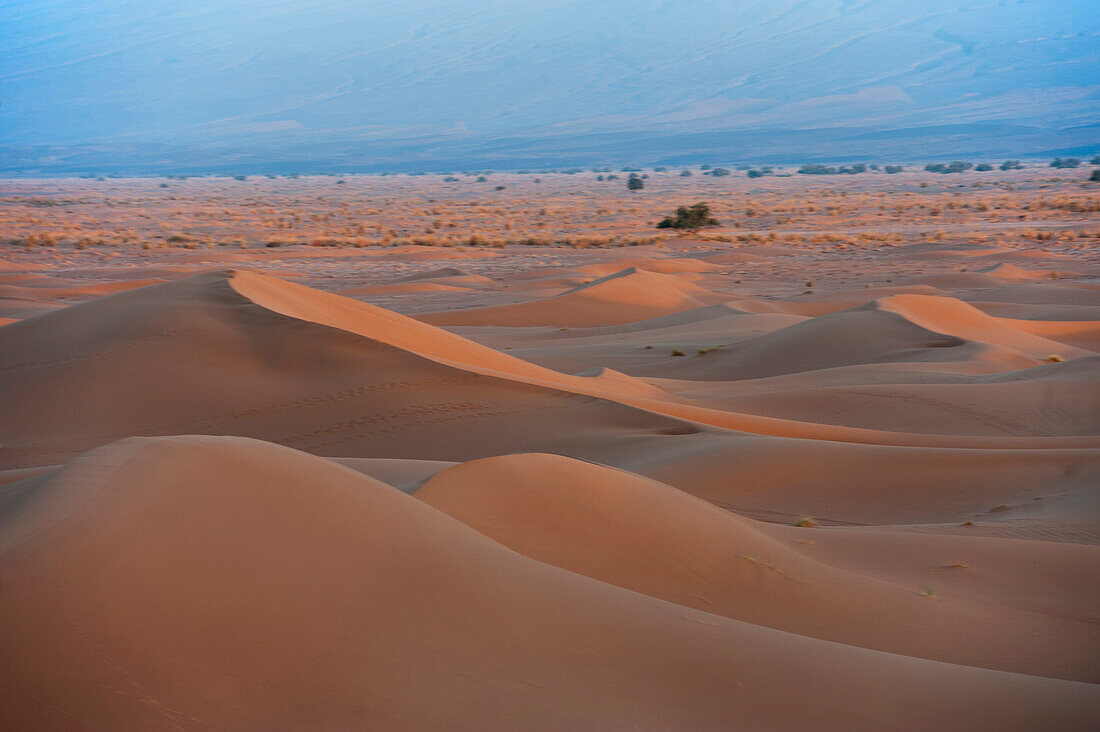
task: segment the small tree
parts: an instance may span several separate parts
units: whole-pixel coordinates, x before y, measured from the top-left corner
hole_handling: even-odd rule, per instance
[[[644,180],[636,176],[631,176],[627,182],[627,186],[628,190],[640,190],[644,189],[645,185]]]
[[[689,207],[683,206],[677,208],[675,216],[667,216],[657,224],[657,228],[664,229],[682,229],[694,232],[705,227],[719,226],[720,224],[717,220],[711,217],[709,206],[701,202]]]
[[[1097,168],[1092,171],[1088,180],[1091,182],[1100,182],[1100,168]]]

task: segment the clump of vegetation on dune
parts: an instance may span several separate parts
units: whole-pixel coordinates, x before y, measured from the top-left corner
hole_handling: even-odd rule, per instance
[[[705,203],[700,202],[689,207],[685,206],[678,207],[674,216],[665,217],[657,224],[657,228],[664,229],[680,229],[694,232],[707,227],[720,226],[719,221],[711,216],[710,207]]]

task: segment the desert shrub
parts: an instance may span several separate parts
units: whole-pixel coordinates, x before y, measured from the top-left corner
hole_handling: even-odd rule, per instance
[[[834,167],[826,166],[819,164],[805,164],[797,172],[801,174],[812,175],[829,175],[838,173],[838,169]]]
[[[895,174],[900,173],[904,170],[904,166],[898,165],[886,165],[883,169],[885,173],[890,174]]]
[[[719,226],[719,222],[711,216],[710,207],[705,203],[699,202],[690,207],[684,206],[678,207],[674,216],[665,217],[657,224],[657,228],[666,229],[683,229],[691,231],[697,231],[701,228]]]
[[[627,186],[628,190],[642,190],[645,186],[645,182],[639,177],[635,176],[631,176],[627,182]]]
[[[1050,167],[1062,169],[1065,168],[1076,168],[1081,165],[1081,161],[1076,158],[1056,158],[1050,163]]]
[[[679,173],[680,177],[690,177],[694,174],[689,170],[682,170],[680,174]]]
[[[748,178],[759,178],[764,176],[765,174],[763,171],[755,169],[749,169],[746,174]]]
[[[732,173],[727,169],[719,167],[718,168],[714,168],[710,171],[710,175],[714,177],[721,177],[730,175]]]
[[[1100,167],[1092,171],[1088,179],[1091,182],[1100,182]]]
[[[987,163],[981,163],[974,167],[975,171],[982,172],[987,172],[993,170],[993,166]]]
[[[1005,160],[998,168],[1003,171],[1023,169],[1022,163],[1017,160]]]

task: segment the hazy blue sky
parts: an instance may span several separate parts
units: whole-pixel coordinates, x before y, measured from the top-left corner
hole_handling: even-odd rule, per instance
[[[338,0],[0,0],[0,134],[2,143],[163,142],[203,144],[228,141],[315,144],[323,140],[537,136],[857,126],[879,129],[992,121],[1034,126],[1095,125],[1100,87],[1100,2],[1093,0],[406,0],[400,2]]]

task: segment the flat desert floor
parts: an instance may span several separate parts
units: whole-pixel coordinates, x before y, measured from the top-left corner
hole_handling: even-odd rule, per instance
[[[9,729],[948,729],[1096,729],[1100,706],[1100,190],[1087,172],[1033,166],[1013,171],[720,178],[650,171],[642,192],[592,173],[220,179],[5,180],[0,190],[0,629],[0,726]],[[703,200],[721,225],[683,236],[653,227],[661,217]]]

